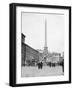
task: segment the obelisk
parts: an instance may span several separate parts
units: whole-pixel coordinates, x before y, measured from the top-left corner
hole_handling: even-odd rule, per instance
[[[45,44],[44,48],[48,47],[47,46],[47,22],[45,18]]]
[[[43,55],[45,60],[49,57],[46,56],[48,56],[48,52],[47,41],[47,20],[45,18],[45,40],[44,44],[45,42],[44,47]]]

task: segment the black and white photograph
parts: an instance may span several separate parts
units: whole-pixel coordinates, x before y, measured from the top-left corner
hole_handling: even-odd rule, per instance
[[[71,7],[67,6],[62,6],[46,5],[28,4],[22,4],[12,3],[14,4],[10,4],[10,86],[24,86],[39,85],[58,84],[71,83]]]
[[[65,26],[64,28],[65,21],[64,16],[63,14],[53,13],[49,13],[45,14],[41,13],[28,13],[22,12],[22,34],[21,32],[22,39],[22,43],[21,41],[22,45],[21,47],[22,49],[22,55],[21,76],[24,77],[36,77],[47,76],[51,76],[64,75],[64,36]]]

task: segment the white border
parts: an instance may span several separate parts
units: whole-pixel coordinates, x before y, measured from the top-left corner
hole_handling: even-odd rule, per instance
[[[49,82],[64,81],[68,81],[69,79],[69,12],[66,8],[65,10],[61,9],[53,9],[49,8],[51,9],[45,8],[47,9],[43,8],[39,9],[41,8],[34,8],[30,7],[32,8],[26,7],[17,7],[16,10],[16,83],[19,84],[30,83],[45,82]],[[65,52],[64,59],[65,57],[64,62],[64,76],[54,76],[50,77],[52,76],[48,77],[50,76],[46,77],[36,77],[32,78],[34,77],[26,78],[27,77],[21,78],[21,12],[35,12],[50,13],[57,13],[64,14],[65,18],[65,39],[64,37],[65,41]]]

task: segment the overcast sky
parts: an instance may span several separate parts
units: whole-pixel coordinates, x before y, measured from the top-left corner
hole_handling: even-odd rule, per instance
[[[64,26],[65,24],[64,19],[64,15],[52,14],[43,14],[29,13],[22,13],[22,33],[26,36],[25,41],[25,43],[32,47],[32,48],[37,49],[42,49],[44,48],[45,38],[45,17],[47,21],[47,46],[49,51],[52,52],[63,52],[64,50],[64,32],[65,28]]]

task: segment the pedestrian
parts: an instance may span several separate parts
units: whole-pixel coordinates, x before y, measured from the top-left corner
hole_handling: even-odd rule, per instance
[[[62,62],[62,70],[64,73],[64,59]]]
[[[38,69],[40,69],[40,63],[36,64],[38,65]]]
[[[42,62],[40,62],[40,69],[42,69]]]

